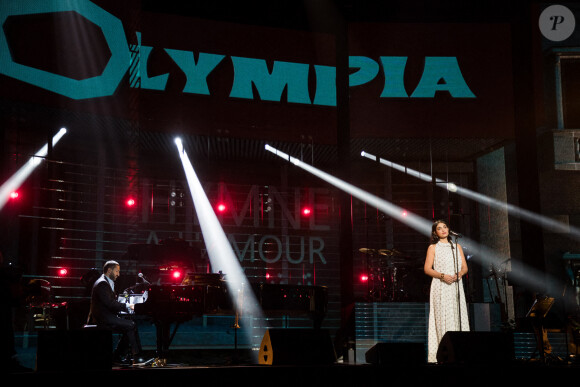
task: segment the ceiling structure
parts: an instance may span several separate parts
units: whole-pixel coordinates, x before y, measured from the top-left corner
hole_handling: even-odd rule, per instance
[[[488,2],[484,5],[461,1],[430,2],[426,1],[411,2],[403,1],[256,1],[250,2],[228,1],[192,1],[186,2],[172,1],[141,0],[142,11],[166,13],[231,22],[270,26],[295,29],[332,28],[326,23],[313,23],[311,12],[334,9],[346,19],[354,21],[496,21],[501,17],[509,17],[510,12],[502,13],[496,12],[500,2]],[[350,152],[351,160],[358,160],[362,150],[396,162],[471,162],[481,155],[498,148],[511,140],[503,138],[410,138],[350,138]],[[36,121],[41,121],[46,113],[53,118],[58,116],[66,118],[71,124],[80,126],[91,120],[96,132],[104,129],[110,137],[116,133],[121,134],[119,144],[133,141],[141,160],[155,160],[174,151],[174,133],[143,131],[137,129],[132,140],[124,135],[136,129],[127,121],[122,119],[107,118],[75,112],[35,107],[32,111],[37,113]],[[186,149],[196,158],[229,161],[244,160],[258,162],[272,160],[272,155],[264,150],[265,140],[227,136],[211,136],[189,135],[183,138]],[[338,149],[336,145],[318,144],[304,139],[293,143],[269,142],[272,146],[317,165],[335,165],[338,160]],[[18,132],[18,143],[28,144],[39,138],[38,133],[22,130]],[[77,139],[89,148],[93,145],[91,137],[82,134]],[[18,102],[6,101],[16,109],[20,108]],[[503,9],[515,6],[511,2]],[[25,106],[28,115],[32,110]]]
[[[272,1],[258,0],[241,2],[224,0],[212,1],[174,1],[140,0],[143,11],[173,14],[236,23],[332,33],[336,27],[335,19],[352,22],[499,22],[509,20],[521,2],[490,1],[482,2],[469,2],[452,0],[440,1],[330,0],[288,0]],[[471,162],[481,155],[501,147],[510,140],[502,138],[477,138],[468,136],[463,138],[351,138],[350,143],[350,156],[353,161],[359,159],[362,150],[393,161],[406,162]],[[192,135],[184,138],[184,144],[197,156],[204,159],[265,161],[273,159],[264,149],[265,141],[246,138],[201,136]],[[291,143],[269,143],[273,146],[317,165],[333,165],[337,162],[338,154],[337,146],[312,143],[307,139]],[[139,132],[139,147],[144,154],[166,153],[174,148],[173,133]]]

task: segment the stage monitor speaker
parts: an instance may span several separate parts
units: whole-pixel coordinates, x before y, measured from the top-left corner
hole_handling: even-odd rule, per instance
[[[365,359],[367,363],[378,365],[407,364],[412,364],[414,365],[426,363],[426,351],[424,343],[408,343],[402,342],[400,343],[377,343],[365,353]]]
[[[323,329],[314,329],[280,328],[278,329],[268,329],[264,335],[261,344],[259,352],[259,364],[266,365],[294,365],[331,364],[336,361],[336,356],[334,348],[329,332]]]
[[[514,358],[514,349],[512,336],[507,333],[499,332],[471,332],[449,331],[442,338],[436,355],[438,363],[487,364],[503,364],[511,362]]]
[[[36,365],[37,371],[68,371],[75,372],[81,370],[112,370],[112,332],[108,330],[92,329],[82,329],[80,330],[47,330],[38,332],[38,339]]]

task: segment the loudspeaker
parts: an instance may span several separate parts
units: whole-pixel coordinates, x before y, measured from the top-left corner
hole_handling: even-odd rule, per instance
[[[38,338],[36,366],[37,371],[64,371],[93,370],[112,370],[112,333],[110,330],[92,329],[83,329],[81,330],[54,330],[38,331]]]
[[[333,364],[336,360],[336,356],[334,348],[329,332],[323,329],[297,329],[290,328],[286,329],[270,329],[266,331],[262,340],[259,352],[259,364],[266,365],[293,365],[316,364]]]
[[[501,332],[471,332],[449,331],[442,338],[437,351],[437,361],[440,363],[457,363],[474,364],[507,363],[514,359],[514,353],[513,338],[509,334]]]
[[[367,363],[378,365],[401,364],[419,364],[426,363],[426,351],[424,343],[377,343],[365,353],[365,359]]]

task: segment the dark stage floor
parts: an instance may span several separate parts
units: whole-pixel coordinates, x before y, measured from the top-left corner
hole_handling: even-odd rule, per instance
[[[52,369],[37,371],[32,370],[11,374],[21,383],[56,383],[60,386],[85,384],[100,381],[116,384],[145,384],[149,386],[179,385],[228,386],[352,386],[397,385],[414,386],[430,383],[438,385],[463,383],[471,385],[536,385],[543,383],[577,382],[580,375],[580,363],[554,359],[545,360],[519,360],[501,363],[491,359],[479,363],[427,364],[423,363],[407,364],[396,361],[386,364],[351,364],[337,363],[331,364],[263,365],[257,364],[251,359],[252,355],[249,351],[237,350],[205,351],[174,351],[168,359],[168,364],[163,367],[140,366],[122,367],[114,366],[108,369],[91,369],[91,365],[71,367],[64,362],[59,364]]]

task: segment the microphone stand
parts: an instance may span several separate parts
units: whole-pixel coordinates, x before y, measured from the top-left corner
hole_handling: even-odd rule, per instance
[[[458,258],[451,238],[449,238],[449,242],[451,247],[456,272],[456,276],[457,302],[458,317],[459,323],[459,331],[462,331],[462,323],[461,308],[460,297],[459,282],[459,278],[458,271],[459,273],[458,262]]]

